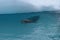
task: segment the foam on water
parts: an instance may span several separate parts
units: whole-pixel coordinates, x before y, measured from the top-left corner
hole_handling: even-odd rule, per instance
[[[0,38],[1,40],[60,40],[60,37],[59,36],[60,34],[59,34],[60,32],[59,32],[59,24],[60,22],[59,21],[60,21],[60,14],[56,14],[56,13],[55,14],[54,13],[51,14],[51,13],[36,13],[34,14],[35,13],[27,14],[26,12],[25,14],[14,14],[14,15],[13,14],[9,14],[10,16],[6,15],[4,17],[2,16],[0,17],[1,20],[0,20],[1,23],[0,23],[1,25],[0,25]],[[20,23],[20,21],[21,19],[24,19],[28,17],[30,17],[35,15],[40,15],[40,19],[36,23],[30,23],[30,24],[22,24],[22,23]],[[2,24],[4,24],[2,25]],[[4,20],[3,19],[4,19]],[[2,27],[3,27],[3,28]],[[2,29],[1,29],[2,28]]]

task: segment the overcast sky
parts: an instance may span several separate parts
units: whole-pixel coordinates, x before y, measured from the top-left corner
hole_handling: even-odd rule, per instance
[[[0,14],[5,13],[15,13],[28,12],[33,12],[40,11],[43,10],[41,11],[46,10],[59,10],[60,8],[60,2],[59,4],[60,0],[0,0]]]

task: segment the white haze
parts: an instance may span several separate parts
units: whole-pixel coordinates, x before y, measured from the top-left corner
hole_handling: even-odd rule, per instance
[[[60,2],[59,4],[60,0],[0,0],[0,14],[13,13],[17,13],[28,12],[32,12],[41,11],[50,10],[48,11],[53,10],[60,10]]]

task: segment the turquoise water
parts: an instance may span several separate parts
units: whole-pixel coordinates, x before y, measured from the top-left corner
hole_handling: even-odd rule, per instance
[[[59,32],[60,34],[59,29],[59,25],[60,21],[59,23],[60,18],[60,14],[55,13],[51,13],[47,12],[48,13],[23,13],[17,14],[19,13],[15,14],[0,14],[0,40],[60,40],[60,37],[59,34],[60,36]],[[40,16],[39,20],[35,23],[31,23],[25,24],[26,23],[21,23],[21,19],[22,20],[26,18],[28,18],[34,16],[38,16],[36,15]]]

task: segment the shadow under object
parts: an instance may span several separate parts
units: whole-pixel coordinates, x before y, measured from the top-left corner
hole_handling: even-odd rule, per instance
[[[32,16],[34,17],[27,18],[21,21],[23,23],[34,23],[38,21],[40,16]]]

